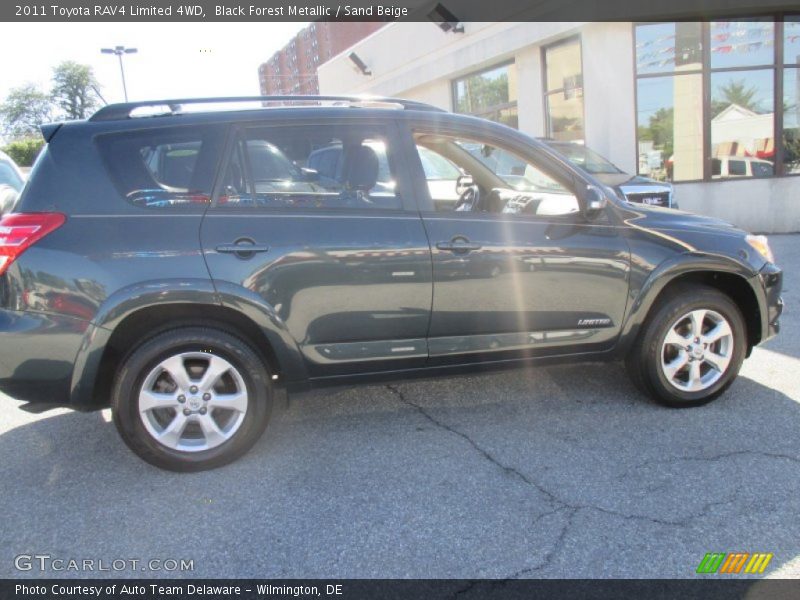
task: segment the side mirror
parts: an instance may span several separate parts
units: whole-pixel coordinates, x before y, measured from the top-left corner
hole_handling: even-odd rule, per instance
[[[584,214],[587,219],[593,219],[600,215],[605,208],[607,203],[607,200],[604,194],[597,188],[593,186],[587,186],[584,196]]]

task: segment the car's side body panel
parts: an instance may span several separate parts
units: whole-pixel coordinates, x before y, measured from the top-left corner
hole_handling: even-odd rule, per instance
[[[65,224],[24,252],[0,278],[0,388],[24,400],[89,408],[106,348],[116,329],[138,311],[172,304],[223,307],[244,315],[266,339],[277,362],[274,369],[288,385],[341,383],[362,378],[389,378],[521,365],[532,359],[549,361],[618,358],[626,351],[664,286],[687,273],[722,272],[738,276],[757,298],[761,339],[775,334],[780,308],[780,271],[743,247],[742,232],[670,210],[669,215],[632,207],[611,197],[604,213],[591,219],[576,214],[573,222],[516,221],[469,215],[458,218],[458,231],[480,239],[483,249],[467,260],[430,249],[454,231],[453,220],[434,216],[421,167],[410,160],[399,168],[406,193],[402,210],[372,213],[346,212],[228,211],[211,204],[150,210],[125,201],[109,177],[96,138],[110,133],[173,127],[213,127],[222,140],[232,127],[332,120],[341,126],[371,120],[405,132],[416,124],[498,140],[521,153],[531,152],[577,187],[597,183],[541,144],[516,131],[470,117],[413,111],[304,108],[108,121],[66,123],[58,129],[41,156],[16,208],[22,212],[59,211],[69,215]],[[251,261],[216,249],[245,236],[270,247]],[[498,309],[468,302],[486,294],[497,294]],[[400,135],[397,142],[407,157],[415,151],[409,135]],[[518,311],[520,298],[531,299],[530,310]]]
[[[428,240],[410,188],[404,159],[394,161],[394,181],[402,203],[397,209],[371,208],[367,206],[347,208],[235,206],[216,201],[204,218],[201,237],[205,258],[215,285],[240,288],[240,294],[259,298],[270,309],[274,320],[286,332],[302,354],[309,377],[395,368],[423,367],[428,355],[426,340],[431,310],[431,266]],[[366,136],[380,131],[392,149],[396,143],[396,125],[392,119],[351,119],[347,124],[348,131],[361,130]],[[285,126],[257,122],[240,124],[236,130],[257,132],[265,139],[285,135]],[[294,121],[292,131],[318,131],[325,126],[333,133],[344,128],[340,123],[333,127],[325,121],[311,118]],[[244,240],[264,247],[260,252],[243,255],[227,251],[228,247]],[[283,193],[270,191],[264,196],[284,198]],[[300,191],[301,198],[312,194]]]

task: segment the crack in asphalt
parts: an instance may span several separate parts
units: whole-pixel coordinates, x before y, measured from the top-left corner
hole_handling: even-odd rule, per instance
[[[407,399],[401,390],[391,385],[385,386],[396,395],[398,399],[405,404],[414,408],[428,420],[440,428],[460,437],[467,442],[481,455],[487,460],[506,473],[519,479],[528,485],[534,488],[553,502],[562,503],[556,496],[515,468],[505,465],[500,462],[487,451],[481,447],[466,434],[435,418],[421,406]]]
[[[565,509],[560,509],[568,512],[565,522],[559,534],[556,538],[551,547],[545,554],[540,564],[520,570],[504,578],[510,580],[520,579],[535,572],[540,571],[550,566],[557,555],[562,548],[567,537],[567,534],[573,525],[573,520],[581,508],[569,508]]]
[[[769,459],[782,460],[786,460],[800,464],[800,458],[791,455],[755,450],[746,449],[722,453],[710,456],[677,456],[661,459],[648,460],[638,464],[632,468],[627,470],[616,478],[619,481],[624,480],[635,472],[645,467],[653,465],[665,465],[674,464],[680,462],[715,462],[729,458],[733,458],[741,456],[758,456]]]
[[[772,459],[783,459],[798,463],[800,463],[800,458],[785,454],[745,449],[717,454],[710,456],[677,456],[664,459],[656,459],[643,462],[637,465],[634,469],[638,469],[647,466],[657,464],[671,464],[679,461],[702,462],[712,462],[728,458],[743,456],[760,456]],[[631,472],[627,471],[621,478]]]
[[[520,570],[502,579],[513,580],[544,569],[549,566],[564,544],[575,517],[582,510],[589,510],[628,520],[639,520],[670,527],[687,527],[695,520],[706,516],[715,507],[732,503],[736,500],[737,494],[725,500],[712,501],[705,504],[700,511],[687,515],[684,519],[670,520],[645,515],[629,514],[591,504],[577,504],[559,496],[516,468],[503,463],[480,445],[467,434],[435,417],[423,407],[407,398],[403,392],[396,386],[390,384],[385,386],[400,402],[412,408],[437,427],[457,436],[465,441],[479,454],[494,466],[532,488],[558,507],[540,514],[533,522],[534,526],[546,517],[562,512],[568,513],[565,523],[550,549],[545,553],[543,561],[537,565]],[[475,586],[472,582],[464,588],[456,592],[454,598],[467,593]],[[769,455],[769,453],[739,451],[716,457],[721,458],[732,455],[753,453]],[[785,455],[770,455],[777,458],[786,458],[800,463],[800,459]],[[695,457],[684,457],[688,460],[695,460]],[[668,461],[648,461],[652,462],[670,462]]]

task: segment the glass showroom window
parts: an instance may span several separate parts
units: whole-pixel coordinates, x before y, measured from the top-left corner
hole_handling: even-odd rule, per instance
[[[635,33],[639,173],[653,177],[678,181],[768,177],[777,174],[799,172],[797,145],[797,56],[800,52],[800,35],[797,19],[780,22],[753,19],[745,21],[725,21],[705,23],[668,23],[637,25]],[[776,141],[776,129],[782,122],[782,132]]]
[[[453,88],[454,108],[455,112],[470,114],[501,123],[518,129],[517,86],[516,66],[513,62],[481,71],[453,81]]]
[[[582,142],[584,138],[584,114],[581,45],[580,38],[574,38],[544,48],[545,82],[545,98],[548,136],[559,141],[571,141]]]
[[[710,22],[710,86],[711,178],[756,177],[775,175],[775,96],[774,92],[775,24],[769,21]]]
[[[661,23],[636,27],[637,109],[639,173],[660,180],[682,181],[703,179],[703,167],[704,131],[702,117],[703,110],[702,43],[700,23]]]
[[[784,22],[784,35],[783,58],[784,67],[783,80],[783,126],[781,138],[783,153],[783,162],[785,173],[790,174],[800,173],[800,19],[796,18]]]

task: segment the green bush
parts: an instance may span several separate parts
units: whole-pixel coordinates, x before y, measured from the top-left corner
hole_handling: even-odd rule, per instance
[[[36,138],[28,138],[13,141],[3,148],[3,151],[11,157],[19,166],[28,167],[32,165],[45,142],[43,138],[38,137]]]

